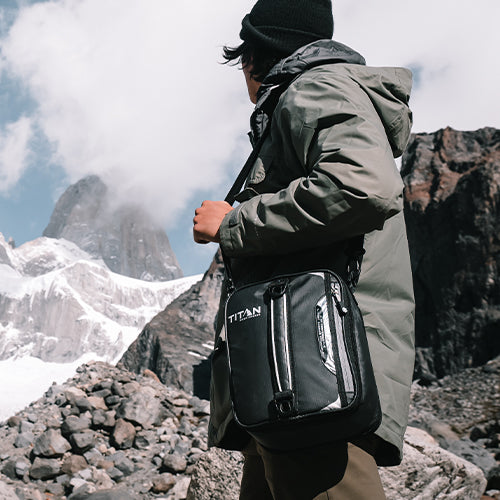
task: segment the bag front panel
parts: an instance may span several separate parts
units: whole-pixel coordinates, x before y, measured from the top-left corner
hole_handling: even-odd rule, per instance
[[[355,375],[353,371],[355,350],[349,350],[344,334],[344,323],[338,311],[341,302],[333,300],[333,289],[330,280],[326,281],[324,272],[311,272],[242,287],[229,298],[226,307],[226,328],[229,352],[233,408],[236,418],[241,425],[249,427],[326,412],[338,411],[349,407],[355,399]]]

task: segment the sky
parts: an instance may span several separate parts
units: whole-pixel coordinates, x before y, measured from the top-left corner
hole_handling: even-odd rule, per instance
[[[143,204],[165,229],[186,276],[205,271],[217,246],[193,244],[191,233],[193,210],[205,199],[222,199],[250,150],[246,135],[251,107],[240,70],[220,64],[222,45],[237,45],[241,19],[251,8],[253,0],[192,0],[188,2],[171,2],[163,0],[0,0],[0,232],[20,244],[42,235],[58,197],[68,185],[89,174],[97,174],[112,188],[114,198]],[[432,132],[448,126],[465,131],[487,126],[500,127],[500,67],[496,53],[500,43],[500,2],[496,0],[379,0],[334,0],[335,38],[361,52],[372,66],[409,66],[415,75],[411,104],[414,114],[414,132]]]

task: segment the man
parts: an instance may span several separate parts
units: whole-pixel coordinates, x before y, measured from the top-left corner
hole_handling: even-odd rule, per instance
[[[212,445],[244,451],[245,461],[240,499],[246,500],[375,499],[385,498],[376,466],[400,464],[403,437],[407,422],[410,389],[414,357],[413,289],[402,205],[402,182],[394,161],[406,147],[411,127],[411,113],[407,106],[411,84],[411,72],[400,68],[369,68],[357,52],[331,39],[334,31],[331,0],[258,0],[249,15],[243,18],[240,36],[244,42],[237,48],[224,48],[226,60],[241,62],[250,98],[256,107],[251,119],[251,138],[255,146],[271,123],[244,189],[237,198],[240,203],[235,209],[223,201],[205,201],[196,211],[193,230],[196,243],[218,242],[241,284],[250,280],[286,259],[317,262],[337,270],[345,250],[345,240],[363,234],[365,254],[355,295],[362,311],[383,414],[382,423],[373,435],[360,437],[351,443],[337,442],[295,452],[277,453],[263,448],[236,425],[232,417],[224,349],[223,313],[218,316],[215,349],[212,365],[210,440]]]

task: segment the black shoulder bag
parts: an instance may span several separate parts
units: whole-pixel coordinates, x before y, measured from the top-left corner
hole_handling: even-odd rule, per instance
[[[312,262],[310,270],[298,273],[282,274],[263,281],[247,284],[232,290],[225,304],[225,324],[232,405],[236,422],[266,448],[277,450],[298,449],[338,440],[350,440],[372,432],[381,424],[381,410],[361,312],[352,292],[359,276],[363,247],[363,235],[351,241],[351,263],[347,273],[348,285],[335,271],[328,269],[315,269]],[[233,204],[235,196],[241,189],[266,137],[262,137],[250,156],[226,198],[227,203]],[[228,281],[233,282],[229,258],[224,257]]]

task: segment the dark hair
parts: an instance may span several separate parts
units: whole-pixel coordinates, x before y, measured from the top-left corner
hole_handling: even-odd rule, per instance
[[[253,46],[249,42],[245,41],[237,47],[233,47],[223,46],[223,52],[224,64],[236,64],[241,63],[242,67],[250,63],[253,67],[250,75],[259,82],[263,81],[266,76],[274,65],[275,65],[288,54],[274,50]]]

